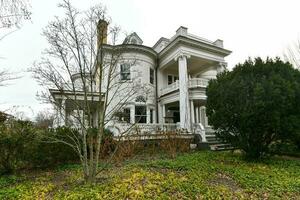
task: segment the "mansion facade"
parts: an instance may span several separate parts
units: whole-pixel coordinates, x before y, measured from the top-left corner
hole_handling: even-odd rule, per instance
[[[153,47],[144,46],[141,38],[135,32],[127,36],[123,43],[117,46],[123,48],[122,57],[118,64],[118,68],[120,72],[119,78],[120,82],[125,81],[130,81],[142,83],[148,87],[147,93],[137,93],[134,98],[125,104],[122,112],[127,115],[121,119],[115,120],[107,124],[107,128],[111,129],[116,135],[131,124],[135,124],[140,127],[141,132],[150,132],[162,127],[170,127],[182,129],[189,133],[198,133],[202,135],[211,130],[207,120],[205,107],[206,103],[206,88],[210,79],[215,79],[218,73],[222,72],[227,66],[225,59],[231,52],[223,47],[223,41],[219,39],[212,41],[190,34],[187,28],[181,26],[177,30],[174,36],[170,38],[160,38]],[[55,90],[50,90],[53,97],[57,100],[58,94]],[[135,62],[130,63],[134,58]]]

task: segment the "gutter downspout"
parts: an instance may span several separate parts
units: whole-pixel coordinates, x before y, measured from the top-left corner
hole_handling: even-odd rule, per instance
[[[157,79],[158,81],[157,77],[157,73],[159,60],[158,56],[156,60],[155,73],[155,94],[156,98],[155,96],[156,100],[156,122],[157,124],[159,120],[158,118],[159,114],[158,116],[158,84]]]

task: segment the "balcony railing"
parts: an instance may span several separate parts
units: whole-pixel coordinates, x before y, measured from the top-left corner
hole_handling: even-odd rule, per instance
[[[188,81],[188,87],[191,88],[196,88],[201,87],[203,88],[207,87],[208,83],[209,80],[201,78],[190,78]],[[179,82],[178,80],[164,88],[161,89],[161,95],[164,95],[177,90],[179,89]]]
[[[209,80],[201,78],[193,78],[189,79],[189,88],[193,88],[202,87],[204,88],[208,86],[208,82]]]
[[[178,89],[179,87],[179,82],[177,79],[176,81],[171,84],[170,84],[166,87],[161,89],[161,95],[163,95],[174,91]]]

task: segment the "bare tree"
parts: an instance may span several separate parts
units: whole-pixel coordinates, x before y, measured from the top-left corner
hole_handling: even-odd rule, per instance
[[[31,16],[30,5],[28,1],[29,0],[0,0],[0,28],[9,28],[13,27],[20,28],[24,20],[29,20]]]
[[[80,135],[72,134],[68,137],[74,142],[70,143],[60,138],[52,138],[52,142],[62,142],[74,149],[78,154],[83,168],[84,178],[86,182],[94,182],[98,172],[98,168],[101,144],[106,127],[113,123],[116,113],[122,111],[128,102],[134,101],[135,96],[139,93],[144,93],[145,86],[133,80],[139,74],[132,75],[129,81],[128,74],[120,74],[119,68],[119,64],[125,61],[122,55],[124,50],[122,46],[116,45],[117,39],[120,32],[120,28],[116,26],[112,26],[111,20],[106,16],[106,11],[104,7],[100,5],[92,7],[87,11],[81,11],[73,7],[69,0],[63,0],[59,7],[65,9],[65,18],[57,18],[51,22],[43,32],[49,43],[49,47],[44,51],[44,57],[31,70],[38,81],[51,92],[43,92],[38,96],[48,102],[52,102],[59,114],[68,117],[63,121],[67,126],[76,127]],[[136,61],[134,58],[126,61],[127,64],[134,65]],[[133,125],[130,125],[127,129],[122,131],[121,135],[127,133]],[[120,83],[120,76],[126,77]],[[57,122],[61,117],[56,117]],[[109,39],[110,44],[107,44]]]
[[[5,69],[1,69],[3,70],[0,70],[0,86],[4,86],[8,85],[8,82],[12,80],[18,79],[20,76],[17,75],[12,73]]]
[[[289,47],[287,49],[284,53],[285,60],[290,62],[294,67],[300,70],[300,40],[298,40],[298,41]]]
[[[53,113],[48,110],[50,109],[46,109],[42,111],[41,111],[36,115],[35,119],[35,123],[38,127],[43,128],[49,128],[53,127],[54,118],[54,114]]]
[[[30,5],[30,3],[26,0],[0,0],[0,32],[1,30],[0,37],[0,41],[10,34],[19,29],[22,25],[24,20],[29,20],[31,16]],[[12,80],[18,78],[18,76],[14,76],[12,73],[5,69],[0,69],[0,86],[6,85],[8,80]]]

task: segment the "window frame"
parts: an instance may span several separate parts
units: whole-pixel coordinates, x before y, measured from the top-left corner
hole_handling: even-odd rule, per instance
[[[178,75],[168,74],[167,77],[167,81],[168,85],[170,85],[177,81],[178,79],[179,81],[179,76]]]
[[[135,122],[141,124],[146,124],[147,122],[147,106],[145,105],[135,105]],[[137,108],[143,108],[144,113],[140,112],[139,114],[138,111],[142,110]],[[137,120],[138,119],[140,120]]]
[[[149,74],[150,72],[149,77],[150,81],[149,79],[150,84],[154,84],[155,77],[154,73],[154,69],[150,68],[150,70]]]
[[[124,64],[120,64],[120,80],[123,81],[127,81],[131,80],[131,66],[127,63],[122,63]]]

